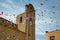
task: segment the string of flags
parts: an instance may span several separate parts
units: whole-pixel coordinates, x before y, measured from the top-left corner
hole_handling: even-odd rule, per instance
[[[6,16],[12,16],[16,17],[18,14],[9,15],[9,14],[2,12],[0,12],[0,17],[1,15]]]
[[[42,20],[43,21],[42,19],[44,19],[45,18],[45,19],[48,19],[46,17],[48,17],[50,20],[48,20],[52,23],[57,19],[57,17],[54,17],[56,13],[57,14],[57,12],[60,12],[60,10],[57,9],[57,7],[59,7],[60,6],[59,3],[56,3],[52,5],[53,4],[49,5],[49,6],[47,5],[49,0],[42,0],[42,2],[41,3],[39,3],[39,7],[36,8],[36,11],[38,11],[38,13],[36,13],[37,15],[36,17],[39,16],[38,18],[38,20]],[[17,14],[12,14],[12,15],[10,15],[8,13],[0,12],[0,15],[10,16],[10,17],[13,17],[16,18]],[[30,15],[29,17],[25,17],[27,20],[31,20],[32,18]],[[42,10],[40,11],[41,8],[43,8],[44,7],[45,8],[46,7],[47,9],[43,9],[43,11]],[[46,25],[48,22],[45,22]],[[40,19],[42,15],[42,19]],[[31,0],[29,0],[29,3]],[[55,22],[57,24],[58,22]],[[49,11],[46,10],[48,9]],[[47,8],[46,6],[48,6]],[[52,11],[52,9],[54,10]],[[47,14],[46,16],[45,14]],[[53,15],[51,15],[52,13]],[[54,21],[53,19],[55,19]],[[49,9],[49,8],[51,8]],[[43,17],[45,17],[43,18]],[[31,24],[31,22],[30,23]],[[47,4],[46,3],[47,3]],[[40,9],[39,8],[40,8]],[[56,9],[56,10],[55,9]],[[45,21],[45,20],[44,20]]]

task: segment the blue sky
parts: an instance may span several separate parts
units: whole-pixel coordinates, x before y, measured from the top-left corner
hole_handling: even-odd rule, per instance
[[[0,0],[0,17],[2,17],[6,19],[15,23],[16,17],[17,15],[23,13],[25,10],[25,5],[30,3],[34,6],[36,13],[35,17],[36,15],[36,23],[35,21],[36,27],[36,40],[45,40],[46,36],[45,35],[45,31],[53,31],[57,29],[60,30],[60,0]],[[3,14],[1,16],[1,12],[3,11]]]

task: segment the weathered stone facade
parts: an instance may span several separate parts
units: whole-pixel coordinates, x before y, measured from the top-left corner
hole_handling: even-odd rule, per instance
[[[22,14],[21,14],[16,17],[16,24],[9,21],[5,19],[0,17],[0,40],[35,40],[35,11],[32,5],[33,4],[29,4],[25,6],[25,12]]]
[[[60,30],[56,30],[54,31],[48,32],[47,30],[46,34],[46,40],[60,40]]]

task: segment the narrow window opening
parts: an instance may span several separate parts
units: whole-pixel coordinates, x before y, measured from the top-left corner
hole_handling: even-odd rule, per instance
[[[55,36],[50,36],[50,40],[55,40]]]
[[[20,21],[22,24],[22,17],[20,17]]]

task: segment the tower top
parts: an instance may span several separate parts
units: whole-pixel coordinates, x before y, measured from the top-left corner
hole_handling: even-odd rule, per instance
[[[29,4],[25,5],[25,11],[35,11],[33,5],[32,4]]]

